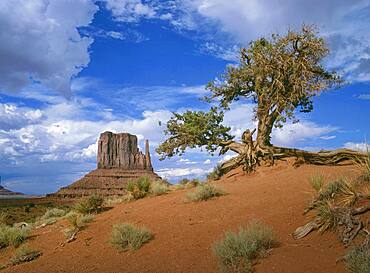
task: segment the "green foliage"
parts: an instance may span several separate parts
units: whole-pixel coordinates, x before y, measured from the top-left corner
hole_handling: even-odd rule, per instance
[[[309,26],[303,26],[300,31],[289,31],[284,37],[274,33],[270,39],[262,38],[250,43],[248,48],[242,48],[240,52],[240,61],[238,65],[228,66],[226,72],[215,80],[208,84],[207,88],[212,94],[204,99],[211,104],[217,103],[218,107],[211,107],[210,112],[196,111],[187,111],[183,113],[175,113],[167,123],[165,134],[169,137],[158,147],[157,151],[162,158],[183,154],[187,148],[203,147],[208,151],[212,153],[234,138],[230,134],[230,128],[223,125],[224,111],[230,110],[231,103],[242,100],[247,101],[251,100],[256,103],[255,119],[259,121],[258,128],[257,142],[261,145],[270,145],[270,137],[273,126],[280,127],[289,119],[296,121],[294,110],[298,109],[302,112],[310,112],[313,108],[313,97],[321,92],[341,83],[335,72],[327,71],[321,63],[329,52],[328,48],[323,39],[317,36],[315,29]]]
[[[169,187],[168,184],[165,183],[160,181],[154,181],[156,182],[152,182],[150,186],[150,193],[155,196],[157,196],[165,194],[169,191]]]
[[[206,201],[212,198],[221,196],[226,194],[223,190],[209,183],[203,183],[199,185],[198,185],[193,192],[189,192],[187,195],[187,200],[191,202]]]
[[[317,192],[318,192],[322,191],[324,184],[324,176],[322,174],[318,174],[311,177],[310,177],[309,181],[313,189]]]
[[[36,259],[43,254],[39,251],[34,250],[30,248],[27,246],[21,246],[21,247],[17,249],[14,256],[11,260],[11,264],[14,265],[20,264],[22,263],[31,261]]]
[[[102,197],[95,195],[91,195],[93,196],[83,198],[80,202],[77,203],[74,208],[76,211],[80,213],[85,214],[97,213],[101,211],[104,200]]]
[[[212,172],[210,172],[207,176],[207,180],[210,181],[219,180],[223,174],[223,172],[221,168],[221,164],[217,164],[214,168]]]
[[[48,209],[45,213],[41,218],[42,220],[46,220],[52,218],[57,218],[62,217],[66,215],[66,211],[62,209],[56,208],[51,208],[53,209]]]
[[[213,251],[218,259],[221,271],[227,273],[247,273],[252,272],[252,268],[253,260],[266,256],[268,250],[273,247],[276,243],[272,229],[257,221],[253,221],[245,228],[240,228],[239,233],[229,232],[231,231],[226,232],[225,237],[213,245]]]
[[[158,147],[156,151],[160,155],[162,160],[166,157],[171,157],[177,154],[181,155],[185,152],[186,148],[195,148],[204,146],[207,151],[214,152],[222,142],[230,140],[234,137],[229,134],[230,128],[221,124],[223,120],[224,115],[223,111],[219,112],[217,108],[212,107],[209,112],[197,111],[187,111],[182,114],[178,113],[174,113],[174,115],[167,123],[167,129],[165,130],[165,134],[170,136],[167,140]]]
[[[2,225],[4,226],[0,226],[0,248],[3,248],[8,246],[12,246],[17,247],[21,244],[28,238],[30,233],[30,229],[28,228],[13,227]]]
[[[346,258],[347,268],[350,273],[359,273],[370,272],[370,249],[369,244],[365,244],[361,246],[356,246],[350,250],[346,256]]]
[[[79,230],[83,228],[86,224],[92,222],[95,218],[95,216],[90,214],[81,214],[74,212],[69,212],[65,217],[65,218],[70,224],[74,229]]]
[[[144,176],[139,178],[138,179],[129,181],[127,185],[127,190],[132,196],[135,200],[143,198],[147,196],[150,192],[150,188],[151,182],[149,177],[148,176]]]
[[[154,238],[154,236],[147,228],[143,227],[139,227],[129,223],[123,223],[114,225],[112,231],[110,241],[111,244],[118,249],[123,251],[132,250],[136,250],[140,248],[144,244]]]

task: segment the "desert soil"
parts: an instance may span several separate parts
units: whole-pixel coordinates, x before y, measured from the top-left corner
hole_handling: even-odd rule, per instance
[[[273,228],[280,243],[279,247],[272,250],[268,257],[259,261],[255,268],[257,273],[346,273],[344,263],[335,261],[346,253],[334,234],[329,232],[322,235],[313,233],[301,240],[294,240],[291,235],[297,227],[306,223],[308,218],[301,214],[313,195],[308,179],[313,175],[321,173],[329,178],[350,177],[356,175],[356,168],[352,166],[331,167],[321,166],[303,166],[295,168],[285,163],[271,168],[261,168],[256,174],[246,175],[236,171],[216,183],[224,188],[228,195],[205,202],[193,203],[184,202],[187,190],[181,190],[161,196],[148,198],[129,203],[123,203],[97,216],[95,221],[77,235],[77,240],[63,247],[59,245],[65,240],[62,232],[66,224],[62,222],[36,231],[28,243],[30,247],[40,250],[44,253],[40,258],[34,261],[6,269],[2,272],[48,273],[57,272],[70,272],[83,273],[87,272],[116,273],[126,272],[135,273],[208,273],[219,272],[216,259],[212,252],[212,243],[222,237],[225,231],[230,230],[237,231],[239,227],[244,226],[252,219],[259,219]],[[155,235],[154,239],[135,252],[120,252],[107,243],[113,223],[130,222],[148,227]],[[0,252],[0,263],[3,263],[13,255],[10,249]]]

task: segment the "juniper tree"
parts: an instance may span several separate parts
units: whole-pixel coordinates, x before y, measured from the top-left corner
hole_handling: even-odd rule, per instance
[[[248,171],[253,170],[260,160],[273,159],[292,155],[304,158],[306,162],[321,164],[334,164],[346,159],[357,159],[357,152],[342,150],[325,153],[312,153],[294,149],[276,147],[271,144],[271,134],[274,127],[282,127],[287,120],[297,121],[296,116],[297,111],[306,113],[313,111],[313,97],[325,91],[340,85],[342,81],[334,71],[327,70],[322,64],[323,59],[328,55],[329,50],[323,38],[319,37],[313,26],[304,26],[298,31],[289,30],[285,35],[274,34],[269,38],[261,38],[250,43],[248,47],[240,49],[240,59],[237,65],[228,66],[225,73],[207,85],[210,95],[204,100],[214,105],[209,112],[197,111],[187,111],[183,113],[175,113],[168,122],[165,133],[168,137],[159,147],[157,151],[163,158],[181,154],[188,148],[203,147],[212,153],[219,149],[221,155],[231,150],[240,155],[223,165],[227,170],[243,163]],[[255,130],[246,129],[242,136],[241,142],[237,142],[231,134],[230,128],[222,124],[225,111],[230,110],[231,104],[238,100],[253,102],[255,106],[255,119],[259,122]],[[251,136],[257,131],[255,141]]]

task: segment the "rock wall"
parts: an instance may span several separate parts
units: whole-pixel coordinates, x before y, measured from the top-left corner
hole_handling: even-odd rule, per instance
[[[103,132],[100,136],[98,143],[98,147],[97,164],[98,169],[110,169],[115,168],[125,170],[153,170],[150,158],[149,148],[149,144],[146,139],[145,154],[139,151],[137,143],[137,137],[128,133],[123,133],[115,134],[111,132]]]

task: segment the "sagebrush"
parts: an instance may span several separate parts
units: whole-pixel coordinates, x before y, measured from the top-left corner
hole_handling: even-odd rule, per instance
[[[102,210],[103,202],[104,204],[104,200],[101,196],[95,195],[91,195],[93,196],[86,197],[81,200],[75,205],[74,209],[78,212],[84,214],[98,213],[99,212]]]
[[[215,197],[218,197],[226,194],[224,190],[209,183],[202,183],[197,186],[194,191],[188,193],[187,196],[187,200],[191,202],[205,201]]]
[[[136,250],[140,248],[144,244],[151,240],[154,236],[150,230],[144,227],[140,227],[129,223],[121,223],[113,226],[111,237],[109,242],[115,247],[120,250],[124,251],[131,250]]]
[[[251,221],[246,228],[240,228],[238,234],[230,231],[226,232],[224,238],[213,244],[213,251],[218,260],[219,266],[222,272],[229,273],[247,273],[252,272],[253,268],[252,266],[255,259],[261,258],[267,256],[267,251],[276,245],[276,240],[271,228],[258,221]]]

